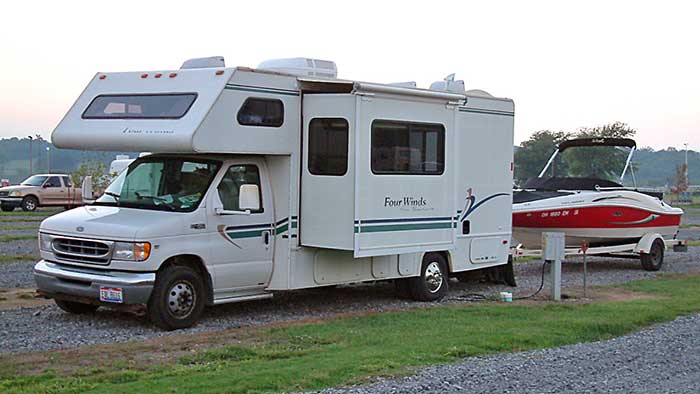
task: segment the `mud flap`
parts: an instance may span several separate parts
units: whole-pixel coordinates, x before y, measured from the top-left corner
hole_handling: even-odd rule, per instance
[[[506,284],[512,287],[516,287],[517,285],[514,273],[512,256],[509,256],[507,264],[494,267],[490,268],[485,272],[485,276],[488,281],[493,283],[500,284]]]

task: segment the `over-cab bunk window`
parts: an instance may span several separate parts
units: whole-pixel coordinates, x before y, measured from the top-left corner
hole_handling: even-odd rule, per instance
[[[82,115],[82,119],[178,119],[183,117],[187,113],[197,97],[196,93],[166,93],[158,94],[100,95],[94,98]]]
[[[371,147],[371,169],[374,174],[432,175],[441,175],[444,171],[445,145],[445,128],[442,124],[421,123],[385,120],[374,120],[372,124]]]
[[[341,176],[346,174],[348,165],[348,120],[341,118],[313,118],[309,124],[308,163],[309,172],[314,175],[322,175]]]
[[[278,127],[282,126],[284,119],[284,107],[282,101],[278,99],[271,99],[250,97],[245,100],[237,115],[237,119],[239,124],[247,126]]]

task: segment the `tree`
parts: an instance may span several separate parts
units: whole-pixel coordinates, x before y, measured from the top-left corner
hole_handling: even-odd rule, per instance
[[[515,166],[514,178],[518,184],[522,184],[529,179],[537,176],[542,169],[549,158],[555,150],[557,145],[561,142],[571,137],[571,134],[562,131],[556,132],[545,130],[535,132],[528,140],[521,143],[514,156]]]
[[[98,161],[87,161],[89,162],[81,163],[77,170],[71,173],[71,180],[75,186],[81,185],[84,179],[88,175],[92,177],[93,189],[99,191],[105,190],[109,184],[112,178],[107,172],[107,169],[105,163]]]
[[[676,173],[675,186],[671,188],[673,193],[681,193],[687,191],[689,183],[686,175],[687,171],[686,165],[687,164],[683,163],[676,166]]]

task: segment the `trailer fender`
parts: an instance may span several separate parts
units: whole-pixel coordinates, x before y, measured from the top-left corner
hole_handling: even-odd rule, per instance
[[[635,247],[633,251],[635,253],[649,253],[650,250],[653,243],[656,239],[660,239],[663,243],[663,238],[660,234],[656,233],[646,233],[640,240]]]

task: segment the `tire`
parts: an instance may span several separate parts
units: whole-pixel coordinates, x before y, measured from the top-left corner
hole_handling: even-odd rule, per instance
[[[206,300],[204,280],[194,269],[184,266],[169,266],[157,274],[155,286],[148,302],[148,316],[155,325],[165,330],[170,330],[186,328],[195,324],[204,310]]]
[[[0,210],[2,210],[4,212],[10,212],[14,211],[15,207],[14,206],[4,205],[0,205]]]
[[[427,253],[424,256],[419,276],[408,279],[408,284],[409,290],[413,299],[419,301],[436,301],[442,299],[448,292],[448,283],[449,273],[447,267],[447,263],[442,255],[438,253]]]
[[[21,205],[22,210],[32,212],[30,211],[35,211],[38,206],[38,202],[39,203],[37,198],[33,196],[27,196],[22,200]]]
[[[88,304],[70,301],[55,299],[54,301],[59,308],[66,312],[74,314],[83,314],[94,313],[98,309],[97,305]]]
[[[649,253],[641,253],[640,258],[643,269],[647,271],[656,271],[660,270],[663,264],[665,245],[662,240],[657,238],[652,244]]]

